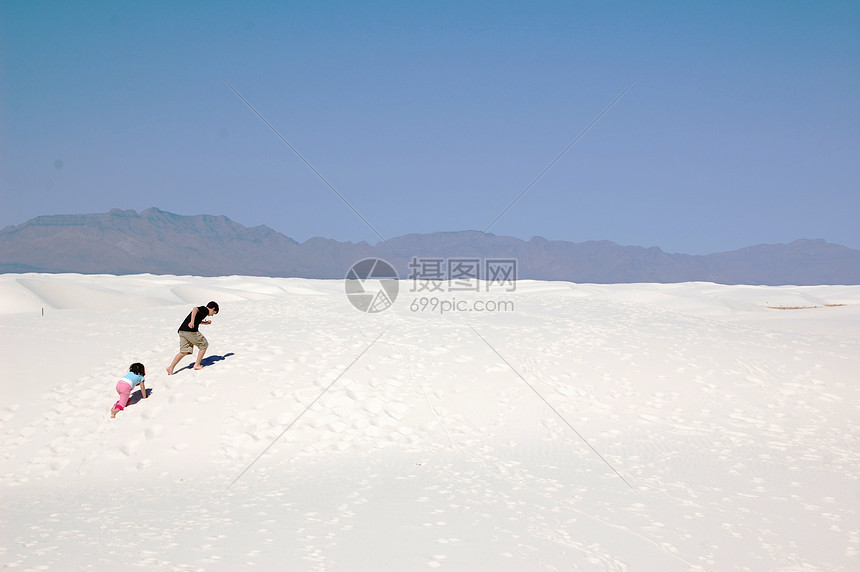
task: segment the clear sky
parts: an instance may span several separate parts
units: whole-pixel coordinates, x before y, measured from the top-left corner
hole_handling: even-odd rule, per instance
[[[176,213],[225,215],[246,226],[265,224],[297,240],[318,236],[375,243],[380,239],[224,82],[228,82],[383,236],[485,228],[631,83],[631,88],[490,230],[493,234],[575,241],[605,240],[695,254],[723,251],[756,244],[817,237],[860,249],[860,2],[843,2],[128,2],[59,2],[6,0],[0,4],[0,227],[43,214],[106,212],[113,207],[140,210],[153,206]]]

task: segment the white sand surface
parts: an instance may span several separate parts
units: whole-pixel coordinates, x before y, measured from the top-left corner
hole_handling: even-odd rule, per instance
[[[421,570],[432,568],[467,571],[586,570],[860,571],[860,286],[786,287],[724,286],[706,283],[606,285],[521,281],[513,293],[456,294],[461,301],[510,299],[516,306],[510,312],[412,312],[408,281],[392,309],[367,315],[352,308],[339,281],[237,277],[109,276],[6,274],[0,285],[0,566],[29,570]],[[188,357],[169,378],[164,370],[179,346],[175,330],[191,306],[217,300],[222,310],[203,331],[211,343],[204,370],[193,371]],[[116,381],[135,360],[145,363],[151,396],[109,419]]]

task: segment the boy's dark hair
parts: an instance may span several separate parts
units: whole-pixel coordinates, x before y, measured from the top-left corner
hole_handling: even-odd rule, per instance
[[[216,302],[212,301],[210,301],[206,306],[207,308],[214,309],[216,314],[219,312],[219,306]]]
[[[129,371],[137,375],[141,375],[141,376],[145,375],[145,366],[141,363],[136,362],[130,365]]]

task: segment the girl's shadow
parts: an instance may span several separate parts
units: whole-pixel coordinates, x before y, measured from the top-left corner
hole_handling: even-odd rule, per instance
[[[140,390],[139,390],[132,393],[127,404],[127,407],[138,403],[143,398]],[[147,387],[147,397],[151,396],[153,390]]]

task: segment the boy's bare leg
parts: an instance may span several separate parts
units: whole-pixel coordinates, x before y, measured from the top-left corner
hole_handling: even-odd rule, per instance
[[[202,362],[203,357],[206,352],[206,349],[200,349],[197,356],[196,362],[193,368],[196,370],[200,370],[203,369]]]
[[[174,369],[181,359],[187,355],[190,355],[190,352],[188,353],[179,352],[175,357],[170,365],[166,369],[168,375],[173,375]]]

